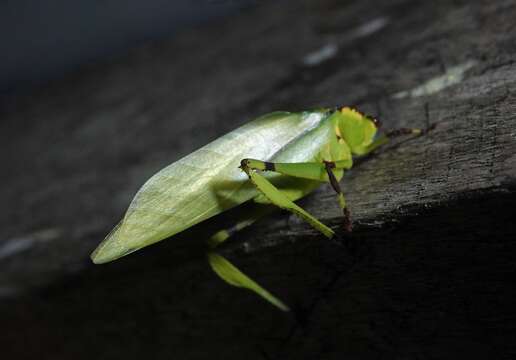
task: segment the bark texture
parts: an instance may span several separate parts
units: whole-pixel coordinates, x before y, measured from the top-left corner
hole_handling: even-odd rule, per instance
[[[90,67],[28,95],[1,99],[0,138],[3,145],[0,197],[4,208],[0,222],[0,317],[3,329],[0,341],[4,358],[51,359],[127,358],[232,359],[453,358],[515,358],[516,317],[512,293],[516,272],[516,229],[513,210],[516,204],[516,1],[315,1],[264,3],[235,18],[179,34],[171,40],[136,49],[123,58]],[[121,216],[135,192],[147,178],[162,167],[254,117],[273,110],[290,110],[350,104],[381,118],[385,128],[437,126],[430,134],[397,142],[358,164],[341,182],[356,226],[348,247],[328,242],[299,219],[281,212],[258,222],[229,242],[223,252],[244,271],[287,302],[295,311],[285,315],[248,292],[228,287],[210,272],[203,254],[203,241],[211,231],[231,222],[231,212],[135,254],[105,266],[93,266],[87,256]],[[299,204],[339,232],[342,220],[333,191],[327,185]]]

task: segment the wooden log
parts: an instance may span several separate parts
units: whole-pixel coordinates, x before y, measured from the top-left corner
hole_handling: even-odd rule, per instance
[[[515,343],[505,340],[516,332],[512,290],[514,282],[516,245],[514,220],[516,169],[514,13],[516,2],[418,2],[401,0],[352,2],[319,1],[266,3],[232,20],[183,33],[171,40],[132,51],[127,57],[90,68],[26,96],[2,99],[0,139],[4,145],[1,198],[7,210],[1,220],[0,257],[0,316],[5,332],[0,341],[7,358],[142,358],[326,358],[366,358],[509,357],[516,355]],[[357,165],[341,182],[356,224],[349,248],[327,241],[295,217],[280,212],[241,232],[223,252],[242,269],[292,306],[294,312],[284,315],[251,293],[230,287],[218,280],[205,263],[203,243],[208,233],[232,220],[230,213],[106,266],[93,267],[87,255],[122,214],[136,189],[158,169],[255,116],[274,109],[297,109],[355,103],[363,111],[378,115],[386,127],[438,125],[428,135],[396,143]],[[338,231],[342,219],[331,188],[325,186],[300,203],[309,211]]]

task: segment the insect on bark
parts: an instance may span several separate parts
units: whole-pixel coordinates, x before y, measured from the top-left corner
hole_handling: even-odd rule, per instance
[[[373,118],[348,107],[338,109],[324,109],[294,113],[286,112],[275,112],[260,117],[230,132],[161,170],[149,179],[136,194],[123,218],[106,237],[91,255],[93,262],[97,264],[109,262],[178,233],[217,214],[250,200],[284,209],[299,216],[328,238],[335,237],[335,232],[293,202],[313,191],[323,183],[329,182],[336,193],[336,199],[343,213],[343,226],[345,233],[352,230],[351,216],[339,183],[344,174],[353,164],[353,157],[368,154],[387,142],[394,136],[423,133],[420,129],[399,129],[378,134],[379,123]],[[226,240],[230,234],[227,230],[220,230],[209,239],[208,261],[214,272],[231,285],[246,288],[256,293],[282,310],[289,311],[286,305],[239,270],[223,257],[215,252],[217,245]],[[262,214],[253,214],[237,221],[233,229],[240,229],[251,224],[259,218]]]

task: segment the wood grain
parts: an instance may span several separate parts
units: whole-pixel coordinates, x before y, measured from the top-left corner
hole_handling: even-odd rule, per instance
[[[189,358],[324,358],[513,358],[516,314],[511,293],[515,280],[516,228],[514,221],[516,170],[516,56],[514,20],[515,1],[362,1],[342,2],[316,1],[265,3],[236,17],[182,33],[172,39],[140,48],[107,63],[92,65],[32,93],[0,99],[0,139],[3,145],[0,198],[4,208],[0,222],[0,317],[5,330],[0,343],[7,358]],[[203,241],[211,231],[231,222],[233,212],[109,265],[93,267],[87,255],[116,222],[141,184],[160,168],[256,116],[271,111],[351,104],[380,118],[386,128],[422,127],[435,122],[436,128],[424,137],[402,139],[357,165],[341,182],[356,226],[353,236],[342,241],[348,246],[328,242],[299,219],[280,212],[258,222],[228,243],[223,252],[237,265],[295,309],[285,316],[252,294],[226,286],[211,273],[203,256]],[[342,217],[330,186],[324,186],[300,204],[339,232]],[[470,61],[473,65],[459,82],[430,95],[395,97]],[[331,53],[318,64],[307,64],[306,55]]]

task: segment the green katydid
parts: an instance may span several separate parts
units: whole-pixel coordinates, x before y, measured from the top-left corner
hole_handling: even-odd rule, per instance
[[[324,182],[329,182],[337,194],[338,203],[343,212],[344,231],[351,232],[351,217],[338,182],[346,170],[352,167],[354,155],[364,155],[387,143],[390,137],[405,134],[421,134],[420,129],[399,129],[377,136],[378,122],[373,118],[348,107],[340,109],[323,109],[296,113],[276,112],[265,115],[236,129],[161,170],[147,181],[136,194],[123,218],[91,255],[93,262],[97,264],[109,262],[178,233],[217,214],[250,200],[260,203],[271,204],[296,214],[330,239],[335,235],[334,231],[294,203]],[[214,272],[231,285],[250,289],[282,310],[288,310],[287,306],[240,271],[224,258],[214,252],[214,248],[230,235],[227,231],[221,230],[210,238],[211,249],[208,253],[208,260]],[[251,216],[235,225],[238,229],[253,223],[259,216]]]

